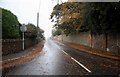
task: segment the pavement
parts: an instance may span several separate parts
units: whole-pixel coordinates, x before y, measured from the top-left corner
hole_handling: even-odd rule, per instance
[[[85,52],[98,56],[102,57],[116,60],[120,61],[120,54],[111,52],[105,51],[98,49],[92,48],[88,46],[76,44],[68,42],[66,42],[58,41],[65,44],[66,45],[71,47],[82,51]]]
[[[11,55],[2,56],[2,67],[0,69],[4,70],[3,71],[9,68],[13,67],[17,65],[23,64],[32,60],[41,54],[39,53],[41,52],[44,45],[43,46],[44,42],[43,41],[41,42],[36,45],[34,45],[34,46],[29,48],[25,50],[20,52],[21,53],[9,54]]]

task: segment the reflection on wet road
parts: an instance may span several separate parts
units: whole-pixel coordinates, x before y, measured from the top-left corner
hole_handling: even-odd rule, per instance
[[[63,53],[59,46],[52,40],[50,39],[48,39],[45,44],[40,56],[32,61],[22,65],[20,65],[10,70],[7,74],[10,75],[83,75],[89,73],[86,70],[81,67],[75,62],[71,59],[71,57]]]
[[[47,39],[42,52],[41,51],[41,55],[32,61],[22,65],[17,66],[9,71],[9,72],[5,74],[10,75],[81,75],[98,74],[119,74],[118,66],[118,62],[96,56],[92,55],[87,53],[81,52],[75,49],[73,49],[60,43],[54,41],[50,39]],[[111,66],[113,67],[110,67]]]

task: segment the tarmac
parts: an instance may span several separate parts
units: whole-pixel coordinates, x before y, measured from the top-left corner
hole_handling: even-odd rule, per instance
[[[41,42],[36,45],[27,49],[22,52],[9,55],[5,56],[2,57],[2,67],[0,69],[5,70],[11,67],[13,67],[17,65],[23,64],[32,60],[35,58],[40,55],[40,53],[42,50],[44,46],[44,45],[43,41],[41,44]],[[120,55],[118,54],[117,54],[110,52],[104,51],[97,49],[92,48],[87,46],[81,45],[76,44],[67,42],[60,42],[63,43],[66,45],[76,49],[81,50],[84,52],[86,52],[94,55],[103,57],[111,59],[120,61]]]

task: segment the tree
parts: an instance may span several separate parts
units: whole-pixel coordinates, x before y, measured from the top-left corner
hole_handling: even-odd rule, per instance
[[[120,17],[120,2],[116,2],[112,3],[108,2],[90,3],[91,2],[87,3],[88,2],[84,3],[75,2],[71,3],[67,2],[68,3],[65,3],[58,5],[55,6],[53,12],[51,13],[51,17],[52,21],[56,22],[54,26],[57,29],[63,29],[64,33],[67,35],[74,33],[75,35],[78,32],[85,32],[89,31],[90,33],[90,37],[92,40],[92,35],[98,34],[101,35],[102,33],[103,37],[104,43],[103,47],[106,48],[107,46],[107,34],[111,34],[111,33],[116,35],[120,33],[120,27],[119,29],[120,21],[119,23]]]
[[[12,39],[15,38],[19,38],[20,34],[19,33],[19,22],[17,17],[15,16],[17,15],[15,15],[11,12],[8,10],[1,8],[0,9],[2,9],[2,38],[4,39],[8,39],[8,38]]]
[[[73,33],[80,32],[84,32],[89,31],[93,34],[112,33],[119,33],[120,31],[120,29],[118,25],[120,25],[120,21],[119,23],[120,17],[120,2],[112,3],[108,2],[110,3],[105,3],[101,2],[97,3],[93,2],[95,3],[86,3],[74,2],[70,3],[72,2],[68,2],[61,4],[59,6],[59,4],[55,6],[52,13],[51,12],[51,17],[52,21],[56,22],[56,25],[55,23],[54,27],[63,29],[67,35]],[[60,18],[59,19],[59,20],[56,19]]]
[[[70,3],[67,2],[62,4],[59,5],[59,4],[55,6],[52,13],[51,12],[51,17],[52,21],[53,21],[57,23],[53,26],[57,28],[55,29],[59,28],[57,29],[63,29],[63,30],[66,35],[70,35],[69,34],[78,32],[80,28],[80,22],[81,24],[80,19],[80,8],[81,10],[80,5],[81,3],[78,2]]]
[[[60,29],[53,29],[52,31],[52,35],[55,36],[57,35],[61,35],[62,33]]]
[[[29,23],[25,26],[27,27],[27,31],[25,33],[25,37],[27,38],[31,38],[33,40],[37,39],[37,37],[41,37],[39,38],[45,37],[41,34],[44,33],[44,30],[40,29],[40,28],[35,26],[34,24],[30,23]]]
[[[119,3],[115,2],[117,3],[84,3],[84,6],[82,10],[81,9],[82,24],[81,26],[84,26],[88,29],[93,33],[95,34],[110,33],[118,33],[120,32],[120,28],[119,30],[118,25],[120,25],[120,21],[119,23],[120,17],[120,5],[119,7],[120,3],[118,2]]]
[[[37,27],[38,33],[38,37],[43,38],[44,38],[44,34],[43,36],[44,30],[39,27]]]
[[[83,9],[81,11],[81,15],[82,21],[81,19],[82,25],[81,23],[81,28],[83,27],[85,29],[89,30],[92,37],[93,33],[95,36],[95,34],[99,34],[101,35],[102,33],[103,38],[102,36],[103,41],[102,46],[103,48],[107,48],[107,34],[112,34],[110,33],[117,35],[119,32],[120,34],[120,27],[119,29],[120,21],[119,23],[120,17],[120,2],[115,2],[117,3],[84,3],[83,5]]]
[[[25,26],[27,27],[27,31],[25,33],[25,37],[27,38],[31,38],[32,40],[36,39],[37,35],[37,29],[35,25],[31,23],[29,23]]]

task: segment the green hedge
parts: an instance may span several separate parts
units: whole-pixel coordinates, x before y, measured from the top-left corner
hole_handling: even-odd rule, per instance
[[[20,36],[19,31],[19,22],[16,16],[17,15],[15,15],[11,12],[8,10],[1,8],[0,9],[2,9],[2,38],[5,39],[12,38],[10,39],[17,38]]]

